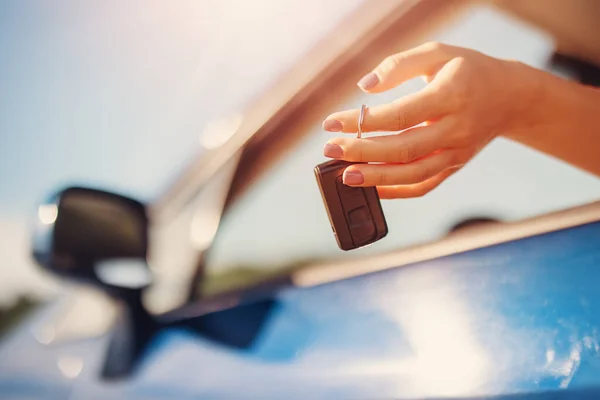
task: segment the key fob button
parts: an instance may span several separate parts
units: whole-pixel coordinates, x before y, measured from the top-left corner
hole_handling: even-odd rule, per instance
[[[376,233],[376,228],[370,215],[368,208],[366,206],[362,206],[353,210],[348,213],[349,225],[353,239],[356,245],[360,245],[368,242],[373,239]]]

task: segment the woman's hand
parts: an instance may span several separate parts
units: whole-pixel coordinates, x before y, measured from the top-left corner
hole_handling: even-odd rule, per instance
[[[428,44],[388,57],[357,84],[367,93],[377,93],[389,90],[414,77],[424,76],[428,84],[420,91],[398,99],[390,104],[369,107],[364,116],[363,132],[382,131],[403,131],[398,134],[364,138],[338,137],[327,142],[324,152],[325,156],[355,162],[365,162],[347,168],[343,175],[344,183],[350,186],[377,186],[381,198],[401,198],[422,196],[436,187],[472,158],[495,137],[521,131],[537,121],[529,111],[540,95],[540,71],[516,62],[492,58],[472,50],[435,43]],[[357,133],[358,109],[331,114],[323,123],[324,130],[334,132]]]

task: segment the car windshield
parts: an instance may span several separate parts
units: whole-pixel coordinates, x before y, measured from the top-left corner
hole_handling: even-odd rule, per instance
[[[461,171],[424,198],[382,202],[389,227],[387,238],[364,248],[347,252],[339,250],[330,227],[313,173],[313,167],[324,160],[322,153],[323,145],[332,134],[323,132],[319,118],[307,132],[302,142],[285,154],[284,158],[275,165],[236,203],[223,220],[208,260],[207,277],[199,283],[199,291],[206,293],[248,285],[273,274],[289,270],[319,259],[349,258],[386,252],[436,239],[446,235],[451,227],[467,218],[480,217],[510,221],[534,216],[595,200],[600,194],[595,178],[572,167],[511,142],[499,139],[487,148]],[[553,42],[539,31],[491,8],[482,6],[469,10],[449,27],[435,34],[430,39],[475,49],[494,56],[519,60],[544,70],[553,52]],[[384,103],[421,88],[424,83],[420,80],[413,80],[390,92],[378,95],[359,95],[339,101],[332,111]],[[517,45],[507,47],[501,43],[513,43]],[[561,189],[557,190],[556,182],[561,182]]]

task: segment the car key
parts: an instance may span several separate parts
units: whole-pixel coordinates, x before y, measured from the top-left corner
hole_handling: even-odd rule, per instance
[[[348,166],[356,164],[341,160],[331,160],[318,165],[313,169],[333,231],[340,249],[347,251],[365,246],[380,240],[387,235],[388,229],[376,187],[351,187],[343,184],[342,177],[344,171]],[[358,126],[358,138],[362,137],[362,124],[366,107],[362,105]]]

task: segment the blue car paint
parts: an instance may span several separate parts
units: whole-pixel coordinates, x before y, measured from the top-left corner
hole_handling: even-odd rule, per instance
[[[309,288],[285,288],[277,294],[278,304],[251,349],[241,350],[221,346],[185,330],[177,329],[162,332],[154,341],[134,376],[125,382],[107,383],[98,379],[98,369],[107,344],[105,337],[56,347],[44,347],[36,343],[25,325],[4,342],[0,350],[0,394],[12,394],[11,398],[47,398],[28,388],[19,397],[19,381],[44,382],[49,389],[62,394],[67,386],[74,398],[108,398],[305,399],[462,398],[477,396],[482,398],[525,399],[600,398],[600,223],[594,223]],[[57,371],[55,360],[63,354],[79,355],[84,361],[83,371],[76,379],[68,380]]]

